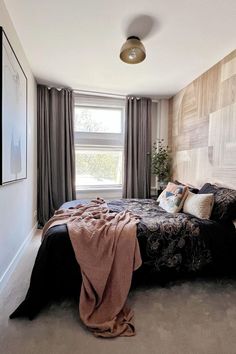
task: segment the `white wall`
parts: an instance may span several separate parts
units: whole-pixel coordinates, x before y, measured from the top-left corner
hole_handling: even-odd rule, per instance
[[[164,139],[164,142],[167,146],[168,142],[168,125],[169,105],[169,100],[167,99],[161,99],[158,103],[157,122],[157,138],[160,139]]]
[[[152,145],[153,147],[153,143],[156,142],[156,141],[158,137],[157,133],[158,119],[158,112],[159,102],[152,102],[152,115],[151,130],[152,138],[151,136]],[[155,195],[156,193],[156,180],[155,176],[151,175],[151,195]]]
[[[164,139],[164,142],[167,146],[168,142],[168,124],[169,104],[169,100],[167,99],[161,99],[154,105],[153,103],[152,120],[152,144],[159,139]],[[157,184],[156,177],[152,176],[151,185],[151,193],[152,195],[156,195],[156,191],[158,187]]]
[[[28,133],[27,148],[28,152],[27,165],[28,175],[26,180],[14,183],[4,186],[0,186],[0,284],[6,271],[13,259],[31,231],[36,221],[36,137],[36,83],[12,23],[9,16],[3,0],[0,0],[0,25],[5,31],[11,43],[28,79]]]

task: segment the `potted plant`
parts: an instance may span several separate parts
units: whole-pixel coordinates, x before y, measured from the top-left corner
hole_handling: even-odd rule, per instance
[[[157,182],[158,186],[157,190],[163,190],[165,187],[170,177],[170,159],[169,150],[168,146],[164,144],[164,139],[159,139],[153,144],[152,155],[152,159],[151,163],[152,167],[152,174],[156,176],[157,178]]]

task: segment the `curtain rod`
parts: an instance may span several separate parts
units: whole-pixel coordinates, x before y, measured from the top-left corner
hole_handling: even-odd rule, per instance
[[[94,96],[109,97],[115,98],[124,99],[128,96],[134,96],[135,98],[135,95],[126,95],[111,93],[104,92],[90,91],[76,89],[72,90],[76,93],[86,95]],[[151,97],[152,102],[158,103],[159,101],[158,99],[154,99]]]
[[[104,92],[90,91],[74,89],[73,91],[76,93],[85,95],[98,96],[110,97],[124,99],[127,97],[125,95],[110,93]]]
[[[76,93],[83,95],[97,96],[102,97],[108,97],[120,99],[125,99],[127,96],[140,98],[146,96],[138,95],[131,95],[133,94],[128,95],[124,95],[116,93],[103,92],[83,90],[79,89],[74,89],[70,87],[67,87],[63,89],[66,89],[71,90]],[[55,85],[49,85],[41,83],[38,83],[38,85],[42,85],[46,86],[50,89],[52,88],[56,88],[57,90],[61,90],[64,88],[62,87],[58,87]],[[161,100],[156,98],[150,97],[152,101],[153,102],[157,103]]]

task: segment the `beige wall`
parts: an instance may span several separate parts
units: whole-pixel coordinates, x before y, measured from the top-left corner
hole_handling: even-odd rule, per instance
[[[236,81],[236,50],[214,66],[182,90],[170,100],[170,111],[169,120],[170,124],[169,139],[171,143],[173,154],[173,167],[174,177],[183,182],[191,183],[195,185],[200,186],[207,181],[222,183],[236,188]]]
[[[28,156],[27,163],[28,175],[27,179],[23,181],[14,183],[4,186],[0,186],[0,288],[5,278],[4,277],[9,266],[29,235],[36,221],[36,217],[35,213],[36,207],[36,84],[28,63],[16,33],[12,24],[5,6],[3,0],[0,0],[0,24],[4,29],[28,78],[28,138],[27,136]]]

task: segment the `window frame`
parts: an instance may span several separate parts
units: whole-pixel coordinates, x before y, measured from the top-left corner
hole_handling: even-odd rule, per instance
[[[125,117],[125,103],[123,99],[121,102],[114,102],[117,100],[112,100],[109,98],[103,98],[101,103],[101,99],[94,99],[94,102],[85,102],[84,104],[82,99],[80,103],[75,101],[74,110],[77,107],[82,107],[89,108],[113,110],[116,109],[121,111],[121,133],[91,132],[79,132],[74,130],[74,142],[75,154],[76,150],[107,151],[120,151],[122,154],[122,183],[120,184],[86,185],[76,186],[76,191],[95,190],[121,190],[123,183],[123,178],[124,156],[123,157],[124,149],[124,139]]]

